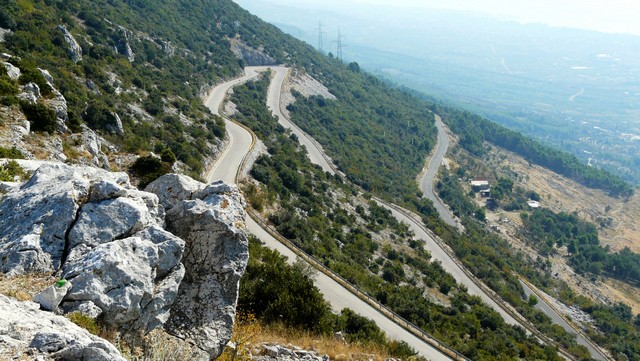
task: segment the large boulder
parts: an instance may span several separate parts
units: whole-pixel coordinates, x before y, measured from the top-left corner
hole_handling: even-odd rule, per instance
[[[155,194],[140,191],[131,186],[126,174],[109,172],[92,167],[72,167],[60,164],[44,164],[37,169],[31,179],[14,192],[5,195],[0,201],[0,271],[9,274],[20,274],[32,272],[60,272],[62,277],[72,282],[73,286],[64,295],[61,306],[65,311],[75,311],[80,307],[93,310],[99,309],[106,323],[118,329],[147,331],[162,325],[167,319],[184,273],[181,261],[185,241],[164,230],[164,210]]]
[[[244,229],[244,201],[237,188],[220,182],[207,185],[179,175],[166,175],[149,185],[147,193],[132,187],[126,174],[110,172],[96,168],[27,161],[21,161],[36,169],[31,179],[0,198],[0,271],[9,275],[36,272],[54,273],[67,280],[71,286],[64,289],[55,288],[37,298],[45,309],[61,309],[65,312],[80,312],[95,318],[99,316],[107,325],[126,332],[144,333],[164,325],[167,331],[206,352],[212,358],[218,357],[231,337],[240,280],[248,260],[248,244]],[[49,350],[49,345],[68,345],[73,339],[45,334],[33,347]],[[68,359],[75,359],[77,354],[69,354]]]
[[[0,295],[0,346],[0,359],[45,359],[91,361],[121,361],[125,360],[114,346],[107,341],[91,334],[86,330],[76,325],[67,319],[49,312],[41,311],[37,303],[20,301]]]
[[[165,327],[167,331],[198,346],[209,354],[212,359],[218,357],[231,337],[239,289],[239,281],[244,272],[248,259],[248,243],[244,228],[244,201],[236,186],[231,186],[220,182],[207,185],[183,182],[184,178],[173,175],[165,175],[149,185],[147,190],[163,194],[162,203],[167,209],[166,217],[167,229],[184,239],[186,243],[185,253],[182,261],[185,266],[185,276],[180,286],[177,298]]]

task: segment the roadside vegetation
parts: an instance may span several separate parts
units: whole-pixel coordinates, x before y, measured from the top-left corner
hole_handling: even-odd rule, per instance
[[[430,106],[459,137],[461,146],[474,156],[482,156],[486,151],[484,142],[488,142],[516,153],[530,162],[547,168],[557,173],[572,179],[588,187],[607,191],[611,195],[626,198],[630,197],[634,191],[632,186],[620,178],[604,170],[586,165],[580,161],[574,156],[542,144],[517,132],[506,128],[472,113],[443,106],[434,102]]]
[[[268,77],[264,76],[258,80],[235,88],[231,99],[239,108],[234,118],[251,128],[266,145],[268,154],[258,159],[251,172],[257,182],[245,185],[248,200],[264,210],[263,214],[279,232],[316,259],[402,316],[471,359],[494,359],[498,357],[530,359],[558,359],[554,348],[541,346],[521,329],[506,324],[499,315],[477,297],[471,296],[424,251],[420,242],[412,238],[405,225],[398,223],[387,210],[372,203],[357,204],[357,199],[364,197],[357,188],[329,175],[310,162],[294,137],[284,130],[271,115],[265,105]],[[427,295],[435,293],[442,301],[435,302]]]
[[[627,249],[614,254],[599,245],[596,227],[572,214],[553,212],[547,209],[521,211],[524,227],[522,236],[541,254],[535,260],[520,252],[515,252],[508,242],[489,229],[473,215],[478,208],[462,187],[459,179],[470,179],[479,168],[486,167],[475,163],[474,159],[459,153],[457,157],[461,164],[450,172],[443,172],[437,188],[440,196],[461,217],[466,228],[465,234],[458,238],[450,238],[449,241],[457,255],[468,268],[542,331],[564,344],[566,339],[565,332],[551,323],[547,316],[527,306],[517,278],[513,275],[513,271],[525,277],[535,285],[567,305],[575,306],[584,311],[594,319],[593,327],[586,327],[587,334],[594,341],[612,351],[616,357],[635,359],[640,357],[638,346],[640,342],[640,315],[633,315],[629,306],[623,304],[603,305],[577,294],[566,284],[553,276],[545,256],[564,246],[569,253],[569,263],[580,273],[589,274],[593,277],[604,275],[617,278],[637,286],[637,255]],[[520,210],[524,199],[540,197],[536,193],[514,186],[508,175],[498,176],[495,181],[499,196],[492,204],[506,210]],[[570,347],[575,355],[582,355],[574,345]]]
[[[290,110],[294,121],[321,142],[355,186],[328,175],[310,163],[293,136],[283,130],[264,107],[267,78],[237,88],[234,98],[240,112],[239,120],[253,129],[268,147],[268,154],[259,158],[251,174],[257,182],[244,185],[248,200],[284,235],[308,253],[392,309],[472,359],[518,358],[527,359],[557,359],[554,349],[543,347],[520,330],[505,324],[495,312],[470,295],[425,252],[418,241],[386,211],[369,200],[360,188],[421,213],[425,224],[448,243],[465,265],[545,332],[582,358],[585,351],[529,305],[512,271],[517,271],[545,289],[557,287],[541,260],[533,260],[514,252],[507,243],[484,230],[482,209],[468,203],[464,192],[457,186],[456,171],[444,175],[437,187],[464,222],[467,232],[460,236],[440,220],[430,202],[420,196],[414,178],[435,142],[436,133],[429,107],[439,113],[461,140],[461,145],[472,154],[483,154],[485,141],[504,146],[539,164],[591,186],[624,198],[634,190],[618,178],[579,163],[575,158],[553,150],[471,114],[421,101],[406,91],[397,90],[361,71],[356,63],[346,64],[317,52],[243,10],[229,0],[198,2],[179,0],[169,4],[152,0],[0,1],[0,27],[12,30],[0,46],[0,51],[14,56],[6,60],[22,70],[22,76],[16,81],[0,70],[0,104],[25,112],[35,131],[53,132],[52,116],[42,105],[54,95],[37,68],[50,70],[55,88],[66,98],[70,130],[77,133],[84,123],[124,151],[144,156],[131,170],[147,177],[166,171],[175,160],[184,164],[189,175],[201,175],[203,161],[224,136],[224,121],[211,115],[200,101],[208,86],[239,74],[245,63],[230,52],[229,39],[237,36],[252,48],[261,48],[279,63],[294,64],[327,86],[338,100],[299,96]],[[590,310],[603,334],[593,330],[593,338],[620,354],[637,358],[638,318],[629,317],[625,309],[591,304],[567,292],[561,298]],[[81,45],[83,59],[75,64],[69,58],[63,36],[56,26],[63,23]],[[18,85],[31,82],[38,84],[44,99],[31,106],[17,100]],[[498,205],[506,206],[512,199],[504,182],[505,196]],[[132,62],[125,55],[128,45],[135,55]],[[122,120],[122,134],[118,134],[116,115]],[[162,159],[144,157],[151,152],[162,155]],[[635,262],[633,257],[624,257],[615,262]],[[9,158],[17,157],[12,150],[2,150]],[[609,270],[603,260],[601,272],[621,272]],[[606,337],[609,332],[619,332],[620,336]]]

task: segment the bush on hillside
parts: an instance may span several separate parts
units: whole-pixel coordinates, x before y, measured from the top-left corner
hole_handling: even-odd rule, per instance
[[[56,114],[54,110],[41,103],[34,103],[36,104],[24,101],[20,103],[20,105],[22,110],[27,119],[31,124],[31,130],[36,131],[52,133],[52,134],[56,131],[57,119]]]
[[[129,169],[132,174],[140,179],[139,187],[143,188],[161,176],[171,171],[171,164],[163,161],[151,155],[138,158]]]

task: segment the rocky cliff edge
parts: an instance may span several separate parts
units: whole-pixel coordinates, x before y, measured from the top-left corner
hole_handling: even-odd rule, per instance
[[[92,357],[77,359],[109,360],[115,357],[108,343],[96,346],[93,335],[64,338],[66,324],[60,318],[47,322],[53,315],[45,310],[61,313],[81,312],[122,333],[144,334],[160,327],[206,352],[209,358],[216,358],[230,338],[238,294],[238,284],[248,261],[248,244],[244,230],[244,200],[236,187],[221,183],[203,184],[185,176],[172,174],[161,177],[141,191],[130,185],[128,175],[90,167],[73,167],[61,164],[38,164],[31,178],[26,183],[4,185],[5,194],[0,199],[0,271],[8,276],[35,273],[54,274],[64,281],[50,287],[34,298],[40,305],[0,297],[0,341],[1,345],[24,344],[32,354],[65,355],[69,352],[85,352]],[[15,313],[31,314],[45,323],[58,326],[60,332],[53,338],[56,347],[37,347],[46,328],[34,325],[32,319],[8,316]],[[16,329],[32,330],[16,336],[9,331]]]

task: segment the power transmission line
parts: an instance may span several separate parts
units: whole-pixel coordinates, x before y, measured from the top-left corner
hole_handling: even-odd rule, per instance
[[[323,22],[319,21],[317,30],[318,32],[318,51],[322,53],[324,53],[323,46],[323,33],[325,33],[322,29],[322,23]]]
[[[339,29],[337,39],[335,42],[337,46],[337,59],[341,61],[343,60],[343,48],[347,46],[343,44],[342,40],[344,36],[341,33]]]

